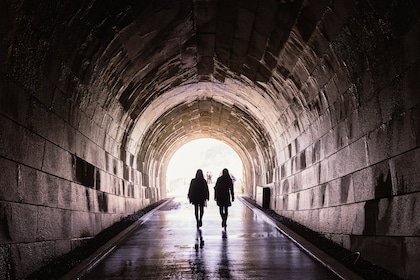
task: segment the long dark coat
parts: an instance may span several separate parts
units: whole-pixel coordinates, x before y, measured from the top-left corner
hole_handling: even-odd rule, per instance
[[[203,178],[195,178],[191,180],[189,189],[188,196],[189,199],[192,204],[204,205],[205,201],[210,199],[209,198],[209,191],[207,183],[205,179]]]
[[[215,191],[215,199],[216,201],[218,206],[228,207],[231,206],[231,200],[234,196],[233,182],[229,174],[227,172],[227,176],[226,174],[224,174],[217,179],[214,189]]]

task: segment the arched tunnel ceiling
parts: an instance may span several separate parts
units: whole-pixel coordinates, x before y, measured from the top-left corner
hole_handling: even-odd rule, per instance
[[[203,137],[210,137],[222,140],[231,145],[244,158],[250,157],[258,159],[258,151],[269,157],[266,150],[261,152],[260,147],[269,147],[273,144],[265,141],[271,138],[264,134],[265,130],[257,120],[245,110],[246,102],[237,104],[232,102],[241,100],[239,96],[230,97],[228,92],[222,91],[217,95],[213,84],[195,84],[195,90],[206,92],[195,97],[189,93],[194,89],[189,88],[179,92],[180,87],[170,92],[161,102],[157,101],[158,106],[150,106],[144,115],[149,116],[155,115],[155,119],[148,121],[141,121],[138,127],[146,125],[143,139],[137,143],[150,143],[139,147],[140,158],[145,159],[161,158],[168,151],[173,153],[177,147],[193,139]],[[266,104],[258,103],[262,108],[266,108]],[[247,151],[247,157],[243,156],[243,151]],[[169,110],[164,107],[171,103]],[[196,98],[191,100],[189,97]]]
[[[306,47],[296,25],[297,17],[307,5],[300,1],[287,1],[283,3],[276,1],[143,1],[139,3],[132,1],[111,10],[105,4],[96,2],[80,15],[87,18],[79,18],[80,23],[92,23],[86,39],[86,50],[96,49],[97,65],[93,85],[100,89],[107,85],[108,98],[104,101],[105,108],[115,108],[117,100],[130,117],[125,120],[127,150],[137,152],[157,144],[179,139],[189,140],[182,135],[209,134],[213,137],[225,138],[230,132],[222,122],[211,122],[211,129],[204,131],[203,126],[195,126],[179,119],[177,108],[184,104],[183,110],[191,110],[196,101],[209,99],[227,112],[241,111],[242,116],[248,115],[247,121],[235,121],[231,129],[241,135],[249,129],[255,129],[248,134],[255,135],[239,145],[245,148],[250,140],[271,149],[273,136],[282,134],[302,112],[302,105],[307,103],[305,96],[299,96],[298,89],[306,80],[295,82],[300,76],[290,80],[286,75],[299,65],[299,75],[307,79],[310,71],[298,58]],[[170,124],[173,119],[179,127],[174,138],[173,130],[166,129],[164,135],[145,137],[144,133],[157,133],[156,129],[145,130],[144,126],[152,127]],[[95,40],[95,33],[112,28],[114,36],[109,35],[106,43]],[[111,13],[107,18],[94,17],[91,13],[102,6]],[[307,14],[307,26],[314,30],[318,15]],[[162,102],[161,110],[156,110],[155,102]],[[183,117],[193,118],[195,113]],[[311,47],[308,56],[313,56]],[[182,94],[175,93],[177,87]],[[202,117],[203,112],[196,117]]]
[[[236,149],[250,149],[251,153],[262,152],[267,159],[272,159],[274,150],[282,148],[273,145],[280,145],[295,137],[328,106],[328,99],[320,89],[330,80],[339,66],[333,49],[328,47],[328,36],[333,36],[339,29],[345,16],[342,12],[351,8],[327,1],[278,1],[274,0],[256,1],[229,0],[217,1],[183,0],[165,1],[61,1],[56,4],[40,2],[38,7],[27,7],[40,31],[45,33],[54,49],[53,55],[59,57],[86,86],[76,88],[72,97],[82,110],[93,110],[97,120],[103,118],[104,113],[120,125],[115,141],[135,156],[139,153],[151,155],[169,148],[169,142],[176,146],[200,135],[213,137],[236,144]],[[334,23],[326,28],[325,19],[333,19]],[[115,129],[109,125],[108,130]]]
[[[257,145],[268,148],[272,147],[273,143],[269,142],[271,138],[265,127],[276,128],[276,116],[273,111],[273,105],[252,89],[244,85],[240,86],[233,84],[225,84],[201,82],[185,86],[177,87],[158,98],[145,110],[144,117],[139,119],[132,134],[136,140],[130,143],[149,143],[148,145],[138,146],[137,149],[141,154],[140,158],[157,157],[172,147],[178,147],[186,142],[199,137],[212,137],[226,142],[236,149],[239,154],[241,150],[246,150],[256,158]],[[144,156],[149,153],[153,153],[153,155]]]

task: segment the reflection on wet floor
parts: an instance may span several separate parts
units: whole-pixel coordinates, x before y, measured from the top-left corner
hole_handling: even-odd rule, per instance
[[[215,201],[211,201],[205,210],[202,227],[197,230],[194,215],[194,208],[184,198],[176,198],[160,209],[131,235],[121,243],[97,265],[91,269],[82,279],[339,279],[335,275],[300,249],[293,243],[281,234],[276,228],[259,217],[239,201],[235,201],[230,209],[226,232],[221,226],[221,221]]]

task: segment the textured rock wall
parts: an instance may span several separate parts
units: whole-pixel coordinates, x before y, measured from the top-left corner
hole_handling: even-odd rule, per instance
[[[279,154],[279,165],[276,171],[280,180],[272,184],[273,194],[271,204],[280,213],[324,234],[336,242],[353,251],[360,251],[363,257],[403,277],[414,279],[420,275],[420,270],[416,264],[420,256],[420,211],[420,187],[418,175],[419,147],[419,124],[420,94],[419,90],[420,56],[414,49],[419,46],[419,21],[415,10],[410,12],[408,5],[402,4],[385,10],[379,3],[372,6],[361,3],[354,6],[354,14],[350,13],[336,39],[331,42],[329,51],[342,61],[331,79],[321,86],[317,95],[325,94],[330,106],[321,109],[319,118],[311,123],[295,138],[291,137],[284,149]],[[403,14],[407,16],[406,20],[394,21]]]
[[[0,246],[10,254],[2,255],[2,261],[6,266],[2,273],[17,273],[19,279],[53,257],[67,252],[76,246],[86,238],[92,237],[121,218],[142,208],[149,204],[151,199],[142,183],[142,174],[123,161],[100,146],[95,138],[106,138],[98,134],[101,128],[82,111],[73,108],[84,120],[85,128],[71,122],[59,111],[64,105],[60,103],[63,93],[51,83],[55,88],[53,105],[44,103],[18,83],[2,76],[0,84],[1,94],[0,126],[2,130],[0,137],[0,168],[2,172],[0,195],[0,242]],[[20,108],[15,111],[11,109],[18,103],[14,103],[18,99]]]
[[[271,204],[278,212],[322,233],[353,251],[361,251],[363,257],[401,276],[414,279],[420,274],[417,261],[420,257],[419,191],[418,174],[420,121],[419,106],[419,4],[415,1],[123,1],[80,1],[4,1],[0,3],[0,170],[0,278],[21,278],[54,257],[68,251],[119,219],[161,197],[164,187],[163,170],[169,160],[164,157],[186,142],[201,136],[211,136],[231,144],[240,154],[246,168],[246,192],[252,196],[257,184],[272,186]]]
[[[98,108],[84,108],[84,101],[77,98],[79,90],[83,89],[82,82],[71,69],[42,43],[42,31],[35,29],[23,15],[13,30],[3,25],[1,34],[5,34],[4,39],[11,38],[9,42],[2,41],[0,65],[0,174],[0,279],[22,279],[29,274],[50,260],[71,250],[122,218],[146,206],[158,197],[152,197],[143,184],[142,173],[132,166],[134,161],[121,156],[120,145],[115,139],[120,130],[117,120],[108,119],[104,114],[100,119],[92,112]],[[2,10],[2,14],[14,14],[19,18],[19,12]],[[4,51],[8,42],[10,47],[9,51]]]

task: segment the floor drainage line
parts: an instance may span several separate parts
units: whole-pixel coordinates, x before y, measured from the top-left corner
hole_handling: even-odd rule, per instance
[[[327,254],[305,239],[298,234],[279,222],[265,214],[262,210],[259,209],[243,198],[239,197],[240,201],[249,208],[255,213],[277,228],[280,232],[312,257],[322,264],[331,271],[335,274],[341,279],[363,280],[363,278],[358,275]]]
[[[162,203],[151,210],[142,216],[136,221],[111,239],[94,252],[91,256],[84,260],[78,265],[68,272],[67,274],[60,278],[60,280],[68,280],[81,279],[81,277],[96,266],[102,260],[114,250],[118,244],[124,240],[129,235],[140,226],[144,223],[157,211],[164,206],[170,202],[175,198],[169,198],[168,200]]]

